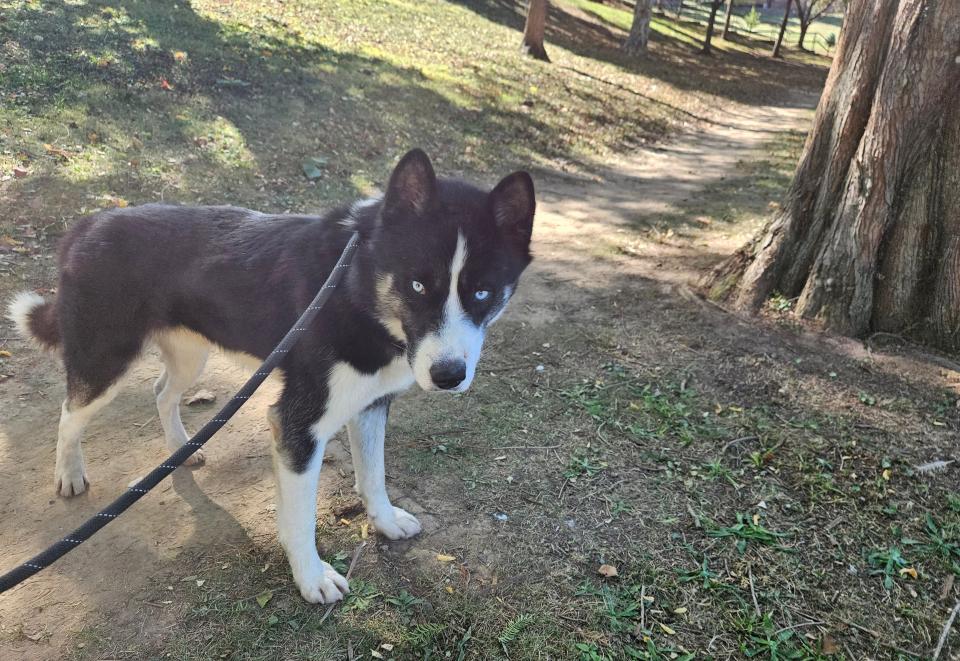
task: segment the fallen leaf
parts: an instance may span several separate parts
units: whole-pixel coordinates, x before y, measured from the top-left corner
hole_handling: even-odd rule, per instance
[[[185,405],[190,405],[215,402],[216,398],[216,394],[208,390],[200,390],[185,399]]]
[[[686,614],[689,610],[685,607],[682,607],[674,609],[674,614],[683,615],[681,614]]]
[[[949,596],[953,589],[955,581],[955,575],[951,573],[947,577],[942,588],[939,596],[939,600],[943,601]]]
[[[598,569],[598,574],[606,578],[610,578],[617,577],[618,573],[617,568],[613,566],[608,564],[602,564]]]
[[[388,652],[393,650],[394,649],[394,645],[389,643],[382,643],[380,647]]]
[[[908,575],[915,580],[918,579],[918,573],[916,569],[912,567],[906,567],[899,570],[900,576]]]
[[[205,581],[205,579],[197,579],[196,582],[197,587],[201,587],[204,585]]]
[[[821,645],[821,653],[824,655],[831,655],[835,654],[839,651],[838,646],[834,638],[827,632],[823,637]]]
[[[176,51],[173,53],[173,57],[176,62],[184,62],[187,58],[187,53],[183,51]]]
[[[11,352],[7,350],[0,350],[0,357],[8,358],[12,356]]]
[[[676,631],[672,629],[672,628],[665,624],[657,622],[660,627],[666,634],[671,635],[676,635]]]
[[[319,178],[323,175],[323,171],[327,165],[327,161],[324,157],[306,157],[301,163],[301,167],[304,174],[309,180],[314,180]]]
[[[455,560],[455,556],[437,553],[436,559],[440,562],[451,562]]]
[[[22,167],[14,167],[12,172],[15,178],[22,178],[27,177],[29,173],[27,169]]]
[[[361,535],[361,539],[367,539],[369,534],[369,523],[361,523],[360,529]]]
[[[371,653],[371,657],[379,659],[383,659],[385,658],[382,653],[381,653],[376,650],[371,650],[370,655]]]
[[[882,472],[882,479],[886,481],[889,481],[891,477],[891,469],[887,468],[889,469],[884,469]]]
[[[264,608],[267,604],[272,599],[273,595],[272,590],[265,590],[256,596],[256,601],[261,608]]]
[[[445,585],[445,591],[450,594],[454,594],[454,590],[452,586],[447,585],[446,587]]]
[[[163,77],[160,81],[160,87],[165,90],[169,91],[174,89],[172,85],[164,78]]]

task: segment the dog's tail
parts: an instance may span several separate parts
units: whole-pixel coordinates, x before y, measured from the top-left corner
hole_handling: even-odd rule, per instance
[[[39,295],[29,291],[24,291],[15,296],[8,307],[8,316],[15,325],[20,335],[25,339],[32,340],[41,347],[48,350],[56,349],[61,340],[56,308],[54,301],[47,301]]]

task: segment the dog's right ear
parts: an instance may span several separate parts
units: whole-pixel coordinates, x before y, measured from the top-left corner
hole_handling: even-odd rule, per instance
[[[425,212],[435,196],[437,185],[437,179],[429,158],[423,150],[418,148],[410,151],[402,157],[391,175],[385,196],[383,208],[385,217],[411,215],[420,216]]]

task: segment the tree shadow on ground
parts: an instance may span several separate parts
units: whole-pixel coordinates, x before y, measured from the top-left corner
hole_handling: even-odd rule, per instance
[[[40,129],[9,138],[30,176],[4,184],[9,207],[19,212],[4,222],[33,222],[36,216],[68,218],[87,207],[110,206],[116,196],[132,203],[169,198],[184,202],[225,201],[278,211],[317,208],[332,198],[344,199],[364,194],[384,179],[396,157],[411,146],[411,136],[436,159],[440,170],[463,164],[460,158],[468,151],[474,170],[569,155],[567,144],[549,138],[559,127],[546,125],[519,104],[481,105],[445,96],[418,68],[398,66],[382,58],[335,50],[310,39],[277,18],[265,17],[259,31],[217,21],[186,4],[106,1],[45,7],[26,5],[7,13],[0,31],[12,56],[0,81],[12,117],[36,119]],[[300,169],[302,159],[315,156],[324,159],[322,177],[307,182]]]
[[[656,78],[680,89],[700,91],[746,104],[774,104],[794,106],[794,90],[822,86],[827,69],[736,51],[716,51],[713,56],[698,55],[699,47],[655,32],[650,34],[651,47],[646,57],[636,58],[625,55],[620,47],[627,34],[618,26],[570,7],[552,4],[548,16],[546,41],[548,52],[551,42],[582,57],[604,61],[629,71]],[[459,4],[491,20],[522,31],[524,20],[524,3],[517,0],[457,0]],[[694,32],[684,35],[700,44],[702,40],[699,23],[690,21],[671,21],[671,29],[676,30],[678,25]],[[707,68],[711,75],[690,77],[689,68]],[[661,16],[654,20],[669,20]],[[590,21],[578,14],[590,17]]]

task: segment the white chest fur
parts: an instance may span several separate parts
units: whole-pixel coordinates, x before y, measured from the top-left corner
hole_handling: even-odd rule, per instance
[[[345,362],[337,362],[330,372],[328,379],[328,397],[324,415],[310,428],[315,438],[325,440],[332,436],[354,416],[379,398],[407,389],[414,383],[413,373],[406,358],[399,357],[374,374],[363,374]]]

